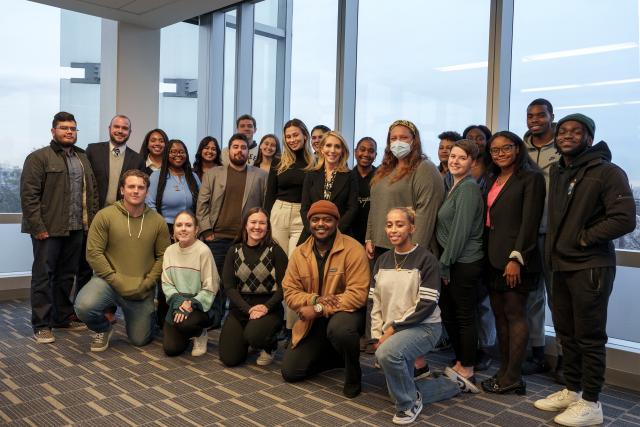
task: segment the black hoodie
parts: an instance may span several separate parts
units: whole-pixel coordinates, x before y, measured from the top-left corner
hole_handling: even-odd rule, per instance
[[[578,155],[570,165],[566,165],[564,158],[552,165],[550,173],[550,184],[548,197],[549,221],[546,243],[546,255],[553,271],[571,271],[589,268],[612,266],[616,265],[614,245],[612,241],[634,230],[636,222],[635,205],[631,189],[625,172],[611,161],[611,153],[606,143],[601,141]]]

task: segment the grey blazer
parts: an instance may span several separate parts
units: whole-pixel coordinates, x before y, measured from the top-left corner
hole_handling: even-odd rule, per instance
[[[228,165],[210,168],[203,176],[201,185],[199,191],[196,215],[199,223],[200,233],[213,230],[223,203],[225,194]],[[266,185],[268,174],[262,169],[247,165],[247,175],[242,202],[242,219],[246,214],[250,208],[262,206],[266,189]],[[240,195],[226,195],[229,197],[236,197]]]

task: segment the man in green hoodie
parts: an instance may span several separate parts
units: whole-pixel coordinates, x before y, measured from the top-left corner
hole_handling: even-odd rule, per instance
[[[155,314],[153,290],[162,270],[162,260],[164,252],[169,243],[168,229],[163,217],[147,207],[144,202],[149,185],[149,176],[135,168],[124,173],[120,180],[119,190],[122,196],[121,200],[99,211],[90,227],[87,239],[87,260],[94,272],[92,279],[82,288],[75,301],[76,314],[86,324],[88,328],[96,333],[91,342],[91,351],[98,352],[106,350],[113,331],[109,307],[119,306],[124,313],[127,335],[132,344],[139,346],[148,344],[151,340]]]

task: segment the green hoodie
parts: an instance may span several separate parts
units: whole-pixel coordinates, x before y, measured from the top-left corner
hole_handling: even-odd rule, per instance
[[[106,280],[118,294],[127,299],[138,300],[146,298],[154,288],[156,281],[160,278],[164,251],[170,243],[168,229],[163,217],[146,206],[141,217],[131,217],[120,200],[112,205],[99,211],[92,222],[87,239],[87,260],[96,275]]]

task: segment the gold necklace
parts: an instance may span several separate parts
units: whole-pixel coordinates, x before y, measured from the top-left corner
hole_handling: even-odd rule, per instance
[[[393,252],[396,271],[400,271],[408,258],[409,253],[405,254],[405,256],[399,264],[396,257],[396,252],[394,248]]]

